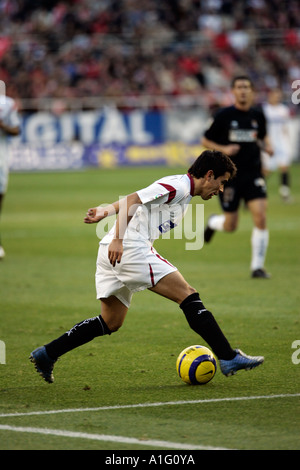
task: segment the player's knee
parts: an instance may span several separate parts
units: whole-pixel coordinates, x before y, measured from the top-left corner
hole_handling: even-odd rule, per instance
[[[187,295],[189,295],[193,294],[197,292],[196,289],[195,289],[191,286],[189,284],[188,289],[189,294]]]
[[[234,221],[225,221],[224,226],[224,231],[229,232],[234,232],[237,228],[238,224],[237,221],[233,220]]]
[[[117,318],[111,317],[113,318],[105,318],[105,326],[108,330],[110,333],[108,334],[110,334],[119,330],[121,327],[123,323],[123,319],[121,318],[115,317]]]
[[[223,230],[226,232],[234,232],[238,227],[239,216],[237,211],[233,212],[225,212],[225,219],[223,225]]]
[[[113,322],[109,322],[107,325],[111,333],[116,332],[120,329],[123,323],[124,322],[115,321],[111,321]]]
[[[117,326],[114,326],[110,328],[111,333],[112,333],[116,332],[120,329],[121,325]]]
[[[185,290],[182,294],[180,299],[178,299],[178,303],[180,304],[187,298],[191,295],[197,293],[196,289],[195,289],[191,286],[188,284],[187,283]]]
[[[113,325],[109,327],[110,332],[112,333],[116,332],[120,329],[121,325]]]
[[[266,217],[263,213],[255,218],[255,225],[258,229],[262,230],[266,229],[267,222],[266,221]]]

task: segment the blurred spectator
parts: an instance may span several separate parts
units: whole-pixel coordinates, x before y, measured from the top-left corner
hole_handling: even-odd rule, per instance
[[[7,147],[7,143],[8,137],[18,135],[20,132],[20,122],[16,104],[14,100],[6,95],[5,87],[1,83],[0,90],[0,216],[1,214],[3,201],[5,197],[7,190],[9,175],[9,155]],[[5,253],[4,249],[2,246],[0,237],[0,260],[4,259]]]
[[[261,91],[266,91],[273,82],[287,90],[295,76],[299,80],[300,56],[300,4],[298,0],[175,0],[171,2],[166,0],[47,0],[41,2],[34,0],[0,0],[0,77],[7,85],[8,93],[17,99],[44,98],[79,98],[97,96],[124,96],[135,97],[147,95],[162,96],[196,95],[202,94],[208,105],[219,99],[219,91],[227,88],[232,74],[247,73]]]

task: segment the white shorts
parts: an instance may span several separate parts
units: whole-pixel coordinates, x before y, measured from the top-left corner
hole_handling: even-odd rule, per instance
[[[100,244],[98,253],[96,275],[95,275],[97,299],[106,298],[113,295],[119,299],[128,309],[129,307],[133,293],[155,286],[157,282],[165,276],[177,270],[171,263],[159,255],[155,249],[149,245],[132,245],[124,244],[124,250],[121,262],[113,267],[108,258],[108,244]]]
[[[285,154],[284,152],[280,153],[276,153],[272,156],[269,156],[266,152],[262,152],[262,158],[263,168],[266,170],[270,171],[274,171],[281,167],[288,167],[290,166],[292,161],[291,156],[286,152]]]

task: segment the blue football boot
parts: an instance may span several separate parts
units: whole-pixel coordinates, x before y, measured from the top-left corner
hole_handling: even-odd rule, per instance
[[[54,382],[53,370],[56,360],[51,359],[48,355],[44,346],[43,346],[36,349],[31,353],[30,358],[31,361],[34,365],[37,371],[42,377],[46,382],[50,383]]]
[[[240,350],[236,348],[235,352],[237,353],[235,357],[231,360],[219,360],[221,372],[226,376],[230,376],[236,374],[237,371],[242,369],[249,370],[258,366],[264,362],[264,356],[249,356],[245,354]]]

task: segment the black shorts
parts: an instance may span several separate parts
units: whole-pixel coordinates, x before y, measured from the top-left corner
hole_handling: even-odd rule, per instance
[[[242,199],[246,202],[256,199],[263,198],[267,198],[267,193],[265,180],[261,174],[254,175],[241,175],[226,183],[223,193],[221,192],[219,193],[220,201],[224,212],[234,212],[238,210],[241,199]]]

